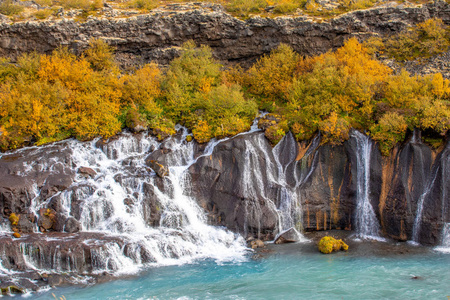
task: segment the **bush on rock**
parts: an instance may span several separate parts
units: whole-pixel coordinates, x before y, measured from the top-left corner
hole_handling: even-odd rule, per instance
[[[324,236],[320,241],[318,245],[318,247],[319,251],[325,254],[328,254],[334,252],[332,251],[337,251],[341,250],[346,251],[348,250],[348,245],[340,239],[338,240],[334,238],[329,236]]]

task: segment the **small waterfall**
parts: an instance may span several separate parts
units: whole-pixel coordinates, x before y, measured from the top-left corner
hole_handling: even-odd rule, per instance
[[[450,176],[450,143],[447,143],[446,147],[442,153],[441,152],[439,163],[435,164],[432,170],[431,175],[423,192],[418,200],[417,205],[417,209],[413,227],[412,240],[413,243],[419,243],[419,236],[422,224],[423,212],[424,208],[424,204],[432,190],[437,180],[441,180],[440,196],[441,202],[441,217],[444,224],[450,220],[449,210],[448,195],[448,179]],[[444,233],[446,232],[445,225],[444,227]]]
[[[281,233],[291,228],[295,228],[298,234],[300,241],[304,241],[307,239],[300,233],[302,230],[301,226],[302,220],[302,210],[299,187],[307,180],[313,171],[313,167],[306,173],[297,174],[298,167],[296,167],[298,163],[306,163],[306,160],[300,161],[296,161],[297,154],[297,150],[295,146],[296,142],[291,133],[288,133],[273,149],[273,153],[279,176],[275,182],[280,185],[279,200],[279,204],[278,211],[281,219],[279,232]],[[320,137],[318,134],[312,141],[304,156],[305,158],[312,154],[319,145]],[[294,164],[293,173],[294,179],[295,181],[293,185],[288,184],[287,179],[287,173],[293,170],[288,170],[289,164]],[[283,163],[279,160],[282,156],[287,163]]]
[[[413,243],[419,243],[419,234],[422,221],[423,210],[424,206],[424,202],[427,196],[430,192],[436,180],[438,173],[439,172],[434,172],[434,175],[432,175],[432,180],[428,181],[428,183],[424,191],[421,195],[417,203],[417,209],[415,218],[413,226],[412,239]]]
[[[267,174],[267,180],[272,184],[274,180],[272,173],[272,159],[261,144],[264,138],[263,135],[253,136],[252,141],[245,140],[244,164],[242,174],[242,194],[245,199],[245,228],[252,227],[256,229],[258,236],[261,232],[261,224],[263,216],[262,209],[259,199],[264,199],[264,205],[267,205],[271,211],[275,212],[277,211],[275,203],[266,195],[266,189],[265,182],[263,178],[263,174]],[[264,157],[265,166],[262,165],[261,160],[261,153]],[[244,236],[248,236],[248,232],[244,232]],[[278,219],[278,225],[280,222]]]
[[[357,174],[356,178],[357,192],[357,202],[355,224],[357,236],[364,239],[376,239],[378,240],[383,239],[379,235],[380,227],[370,200],[370,162],[373,143],[367,135],[363,134],[356,130],[352,130],[351,136],[356,139],[356,144]]]
[[[435,250],[446,253],[450,253],[450,223],[445,223],[442,232],[442,236],[441,245],[437,247],[435,247]]]

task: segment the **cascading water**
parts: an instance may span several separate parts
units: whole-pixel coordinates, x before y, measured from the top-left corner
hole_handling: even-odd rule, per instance
[[[273,153],[279,176],[275,182],[281,187],[278,198],[279,202],[278,211],[281,219],[279,232],[281,234],[293,227],[297,232],[299,242],[308,240],[300,233],[302,229],[301,227],[302,209],[300,198],[300,191],[299,187],[309,178],[314,169],[314,164],[311,168],[308,173],[301,172],[300,174],[297,174],[297,170],[308,169],[306,168],[297,168],[297,163],[305,163],[306,159],[300,162],[296,160],[297,152],[295,147],[291,146],[283,147],[285,140],[290,139],[296,143],[290,132],[273,148]],[[304,156],[305,158],[312,154],[319,145],[320,137],[318,134],[312,141]],[[291,186],[287,181],[288,164],[293,162],[294,166],[294,185]],[[289,162],[283,165],[280,160],[282,156]]]
[[[421,195],[417,203],[417,209],[415,218],[413,226],[412,240],[414,243],[418,243],[421,224],[422,223],[422,219],[424,204],[424,202],[427,196],[430,192],[434,184],[437,177],[438,172],[434,172],[432,176],[432,178],[428,183],[424,191]]]
[[[424,204],[436,183],[439,178],[442,182],[440,191],[441,207],[441,213],[442,223],[447,224],[450,219],[449,213],[448,192],[449,188],[445,181],[450,177],[450,143],[447,143],[447,146],[441,154],[440,163],[433,165],[431,176],[428,181],[426,187],[418,200],[417,205],[417,209],[413,227],[412,242],[418,244],[419,242],[419,237],[422,224],[423,212],[424,208]],[[443,230],[443,243],[444,243],[447,228],[446,225],[444,225]]]
[[[373,143],[369,137],[354,129],[350,135],[356,140],[356,149],[355,153],[357,161],[357,172],[356,176],[357,194],[357,202],[355,223],[356,227],[356,233],[359,238],[368,239],[372,239],[383,240],[379,235],[380,227],[369,197],[370,193],[370,162]]]
[[[197,259],[210,258],[218,262],[245,259],[247,249],[242,238],[222,228],[209,226],[204,211],[190,195],[191,183],[188,168],[202,157],[211,155],[218,144],[229,139],[211,140],[200,156],[196,157],[194,142],[186,142],[187,129],[177,125],[178,134],[161,143],[146,134],[123,133],[106,143],[99,140],[84,142],[69,140],[50,145],[19,150],[24,152],[24,158],[31,153],[38,158],[44,153],[55,153],[54,157],[44,160],[30,160],[14,175],[26,177],[41,171],[50,174],[57,169],[63,174],[70,174],[73,181],[69,186],[49,196],[35,182],[26,192],[30,202],[26,210],[39,218],[39,210],[57,205],[59,213],[67,220],[71,219],[79,222],[80,232],[74,235],[52,236],[43,235],[44,243],[36,242],[40,238],[17,240],[25,268],[48,272],[73,272],[77,274],[100,274],[106,272],[116,274],[135,273],[144,266],[177,264],[189,262]],[[286,178],[287,166],[279,161],[280,145],[271,151],[263,134],[251,134],[259,131],[256,119],[248,132],[237,135],[250,135],[245,141],[246,163],[243,167],[243,189],[249,214],[245,217],[253,224],[261,224],[259,218],[264,218],[264,213],[258,214],[262,207],[279,214],[278,232],[297,226],[301,221],[301,208],[297,189],[309,175],[294,171],[295,184],[288,184]],[[146,158],[151,156],[160,157],[170,172],[162,179],[149,167]],[[297,164],[295,151],[289,148],[289,163]],[[0,225],[0,230],[11,233],[8,222]],[[81,169],[91,169],[88,175]],[[40,231],[35,221],[35,232]],[[279,191],[277,195],[271,194],[275,190]],[[299,234],[299,240],[305,239]]]
[[[95,170],[96,175],[89,179],[78,173],[71,187],[45,200],[33,195],[30,207],[36,215],[39,209],[47,206],[54,197],[59,197],[62,208],[61,212],[67,216],[77,216],[81,224],[81,234],[91,234],[95,237],[81,242],[90,248],[88,253],[92,267],[91,273],[111,272],[117,274],[137,272],[144,264],[163,265],[186,263],[198,259],[211,258],[218,262],[245,259],[246,249],[244,239],[222,228],[207,225],[204,212],[193,199],[187,196],[185,192],[188,188],[186,177],[186,169],[195,162],[193,148],[195,144],[184,141],[188,131],[182,128],[177,128],[183,131],[182,137],[171,137],[164,146],[172,151],[166,161],[169,168],[169,175],[164,178],[157,177],[146,165],[144,159],[152,150],[160,148],[160,143],[153,138],[143,135],[123,134],[111,142],[99,146],[97,141],[86,143],[75,141],[67,141],[67,146],[73,151],[68,164],[75,171],[86,165]],[[65,260],[61,261],[62,254],[58,246],[48,251],[24,242],[20,247],[24,260],[29,268],[37,270],[52,267],[50,271],[65,272],[80,269],[75,256],[69,255],[71,251],[85,251],[81,249],[69,249],[69,254],[64,254]],[[149,225],[148,215],[160,213],[159,223],[154,226]],[[106,238],[102,241],[96,239],[98,234]],[[213,141],[209,147],[212,153],[214,145]],[[156,205],[148,205],[152,200]]]

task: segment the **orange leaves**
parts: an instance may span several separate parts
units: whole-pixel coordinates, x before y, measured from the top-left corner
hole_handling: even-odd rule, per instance
[[[135,105],[143,109],[148,113],[154,116],[161,114],[162,112],[161,108],[156,104],[155,99],[161,96],[162,93],[160,85],[161,77],[161,73],[156,64],[148,64],[139,69],[133,74],[124,75],[120,80],[123,89],[122,100],[122,105],[124,106]]]
[[[338,116],[337,112],[332,112],[328,118],[324,120],[319,123],[319,128],[322,134],[322,138],[321,143],[329,143],[333,145],[339,144],[343,142],[349,138],[349,134],[350,126],[349,122],[345,119]]]
[[[19,65],[15,71],[16,80],[8,80],[0,86],[0,93],[5,96],[0,106],[0,124],[10,133],[11,139],[2,141],[2,147],[10,148],[21,146],[34,140],[37,144],[41,144],[65,138],[72,135],[85,140],[100,135],[107,137],[116,133],[122,128],[117,118],[120,110],[120,99],[121,93],[117,78],[113,73],[99,72],[92,69],[90,63],[83,58],[77,58],[66,49],[60,48],[50,56],[44,55],[39,56],[35,55],[25,56],[19,59]]]
[[[448,79],[444,79],[441,73],[437,73],[432,75],[431,84],[431,88],[433,95],[439,98],[449,98],[450,96],[450,82]]]
[[[212,138],[212,132],[211,128],[206,121],[200,120],[194,127],[192,130],[195,139],[200,143],[204,143],[208,141]]]
[[[65,48],[60,48],[55,50],[54,54],[50,56],[45,55],[41,56],[39,71],[37,73],[40,79],[45,80],[51,83],[61,82],[65,86],[70,89],[82,89],[84,84],[90,81],[93,74],[93,70],[90,67],[89,63],[85,60],[79,60]]]
[[[250,68],[245,76],[243,84],[249,87],[248,88],[249,92],[262,98],[267,102],[283,100],[287,97],[288,91],[292,84],[299,59],[299,55],[293,51],[293,49],[287,45],[282,44],[270,53],[270,55],[264,56],[256,62],[257,63]]]

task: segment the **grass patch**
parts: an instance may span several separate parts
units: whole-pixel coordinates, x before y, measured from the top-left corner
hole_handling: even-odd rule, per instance
[[[54,11],[50,9],[42,9],[44,10],[39,10],[33,13],[33,16],[40,20],[42,20],[46,19],[51,15],[55,12]]]
[[[24,7],[20,5],[16,4],[9,0],[8,1],[4,1],[4,2],[0,4],[0,13],[4,15],[10,16],[14,16],[19,14],[23,12],[24,11]]]
[[[156,0],[131,0],[125,3],[127,4],[125,5],[127,8],[131,8],[143,10],[151,10],[157,7],[161,4],[160,1]]]

